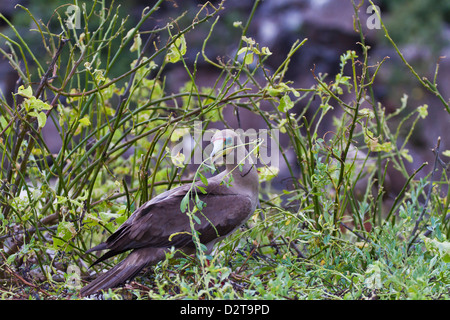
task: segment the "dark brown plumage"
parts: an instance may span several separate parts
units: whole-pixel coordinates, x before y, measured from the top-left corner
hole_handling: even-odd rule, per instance
[[[143,205],[130,216],[106,241],[91,249],[86,252],[109,250],[94,263],[94,265],[106,259],[126,251],[133,250],[125,259],[81,289],[81,296],[87,296],[102,290],[115,287],[136,276],[144,267],[153,265],[165,258],[165,253],[172,247],[190,255],[195,252],[195,245],[192,238],[189,218],[186,212],[182,212],[180,208],[181,201],[192,186],[188,184],[169,190],[157,196]],[[200,242],[205,244],[210,252],[215,243],[232,232],[244,223],[255,210],[258,199],[258,177],[255,166],[250,162],[248,155],[239,137],[232,130],[224,130],[216,133],[212,139],[214,146],[212,156],[219,157],[227,155],[226,170],[219,174],[208,179],[208,186],[196,181],[196,185],[203,187],[207,193],[191,191],[191,195],[197,194],[200,200],[206,204],[196,215],[201,222],[195,224],[195,228],[199,233]],[[193,209],[195,205],[191,199],[189,208]]]

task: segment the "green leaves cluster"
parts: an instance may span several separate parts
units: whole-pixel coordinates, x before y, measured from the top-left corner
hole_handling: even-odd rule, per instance
[[[26,89],[22,84],[18,89],[17,94],[25,98],[23,103],[23,107],[24,107],[28,116],[35,117],[38,121],[39,128],[43,128],[45,125],[47,120],[47,116],[45,111],[51,110],[53,108],[49,104],[33,96],[32,88],[29,85]]]
[[[166,55],[165,61],[171,63],[175,63],[181,60],[181,59],[186,53],[187,50],[186,41],[183,33],[176,38],[174,42],[168,49],[168,51]]]
[[[254,39],[250,38],[251,37],[242,36],[242,41],[246,43],[246,46],[241,48],[237,53],[238,56],[243,54],[243,61],[245,65],[249,65],[253,63],[254,61],[254,56],[255,54],[259,56],[270,56],[272,53],[269,49],[268,47],[262,47],[260,51],[259,46]]]

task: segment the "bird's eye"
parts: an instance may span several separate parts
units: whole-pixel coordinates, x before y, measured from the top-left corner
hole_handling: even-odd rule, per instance
[[[231,145],[232,143],[232,137],[226,137],[225,144],[227,145]]]

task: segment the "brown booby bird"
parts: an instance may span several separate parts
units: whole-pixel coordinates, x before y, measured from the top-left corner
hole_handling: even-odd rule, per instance
[[[174,188],[159,195],[144,204],[138,209],[104,242],[88,250],[87,253],[95,251],[108,250],[105,254],[95,261],[94,265],[106,259],[126,251],[133,250],[125,259],[81,289],[81,296],[88,296],[106,289],[116,287],[135,277],[144,267],[154,265],[165,258],[165,254],[173,247],[187,255],[195,253],[196,247],[193,239],[189,215],[194,213],[197,217],[195,226],[200,242],[206,246],[209,253],[217,241],[225,237],[241,226],[254,213],[258,200],[258,192],[259,184],[257,170],[238,135],[231,130],[223,130],[215,133],[212,138],[213,148],[210,159],[224,158],[226,168],[223,172],[208,179],[206,185],[200,181]],[[188,206],[188,210],[184,210],[188,201],[182,201],[188,193],[191,199]]]

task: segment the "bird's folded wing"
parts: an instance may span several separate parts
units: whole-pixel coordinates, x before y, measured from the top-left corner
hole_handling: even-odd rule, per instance
[[[160,195],[140,208],[112,235],[106,240],[106,248],[111,250],[96,262],[98,262],[122,252],[132,249],[147,247],[172,247],[179,248],[187,246],[193,246],[192,237],[191,218],[195,229],[199,233],[200,241],[205,244],[216,239],[227,235],[245,222],[252,210],[252,204],[251,199],[234,188],[212,181],[207,185],[205,195],[199,190],[191,192],[192,198],[199,200],[203,203],[203,207],[199,206],[195,209],[195,202],[191,200],[186,212],[180,211],[180,203],[190,188],[189,184],[171,190]]]

